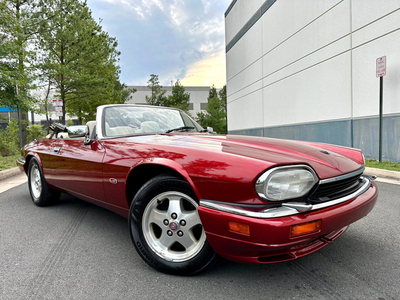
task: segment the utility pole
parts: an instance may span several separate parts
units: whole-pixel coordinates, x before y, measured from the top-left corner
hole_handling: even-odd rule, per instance
[[[20,142],[20,146],[22,149],[24,145],[23,144],[22,129],[21,118],[21,114],[19,106],[19,99],[18,82],[16,85],[16,95],[18,100],[17,103],[17,113],[18,117],[19,131]]]

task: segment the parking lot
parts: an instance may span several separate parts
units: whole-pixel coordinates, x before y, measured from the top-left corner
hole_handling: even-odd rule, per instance
[[[199,275],[191,277],[171,276],[156,272],[144,263],[133,248],[125,219],[111,212],[84,202],[65,194],[58,205],[45,208],[36,207],[31,201],[26,183],[13,188],[0,194],[0,299],[283,299],[400,299],[400,236],[399,231],[400,185],[378,182],[380,193],[377,205],[370,215],[350,226],[347,232],[332,244],[318,252],[304,258],[289,262],[267,265],[246,265],[220,259],[214,267]]]

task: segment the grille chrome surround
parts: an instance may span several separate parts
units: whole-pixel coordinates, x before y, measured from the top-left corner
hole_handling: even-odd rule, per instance
[[[365,169],[365,166],[363,166],[363,167],[353,172],[342,175],[335,177],[325,179],[321,180],[320,179],[320,184],[324,184],[332,182],[338,181],[352,177],[357,175],[361,176]]]
[[[363,184],[361,176],[365,169],[364,165],[362,168],[356,171],[350,173],[335,177],[326,179],[320,181],[317,188],[308,196],[308,200],[312,203],[319,203],[329,201],[336,199],[341,198],[358,190]]]

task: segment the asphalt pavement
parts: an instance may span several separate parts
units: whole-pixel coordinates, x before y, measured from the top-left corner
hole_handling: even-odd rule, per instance
[[[59,204],[44,208],[35,207],[30,199],[27,183],[18,183],[15,176],[7,179],[15,181],[14,186],[0,194],[0,299],[198,299],[380,299],[400,299],[400,236],[398,232],[400,204],[400,185],[378,182],[379,198],[375,208],[367,217],[351,225],[345,234],[329,246],[309,256],[290,262],[266,265],[252,265],[236,263],[220,259],[214,267],[199,275],[191,277],[170,276],[155,271],[146,265],[134,250],[129,236],[127,220],[113,213],[64,194]],[[7,180],[2,179],[0,186]]]

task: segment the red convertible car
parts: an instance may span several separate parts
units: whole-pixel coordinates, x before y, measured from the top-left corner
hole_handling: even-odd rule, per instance
[[[66,127],[56,124],[52,126],[53,134],[24,146],[18,164],[27,174],[31,198],[36,205],[43,206],[57,202],[62,191],[120,214],[128,219],[130,233],[135,248],[144,261],[157,270],[172,274],[194,274],[206,268],[218,255],[237,262],[264,264],[292,260],[312,253],[324,247],[343,234],[350,224],[367,215],[375,205],[378,192],[372,177],[364,175],[364,159],[360,150],[324,144],[256,137],[212,134],[200,126],[181,110],[151,106],[119,105],[98,106],[96,119],[83,126]]]

